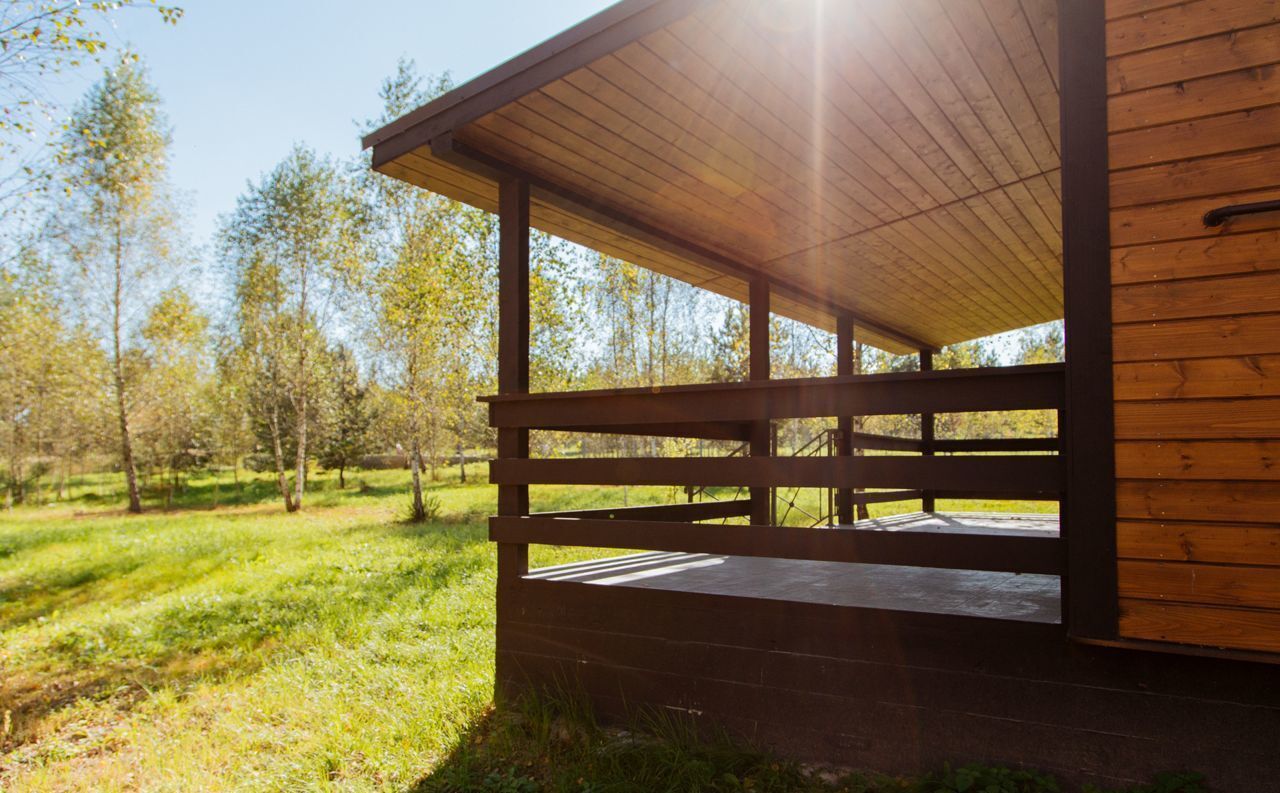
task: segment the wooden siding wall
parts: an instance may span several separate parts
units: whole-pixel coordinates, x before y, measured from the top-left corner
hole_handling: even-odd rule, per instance
[[[1202,224],[1204,211],[1224,205],[1280,198],[1280,0],[1109,0],[1107,31],[1112,225],[1113,338],[1116,430],[1119,633],[1124,638],[1280,652],[1280,212],[1233,219],[1215,229]]]

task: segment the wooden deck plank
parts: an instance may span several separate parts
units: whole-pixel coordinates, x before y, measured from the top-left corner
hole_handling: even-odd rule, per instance
[[[622,586],[855,607],[1049,623],[1060,622],[1060,584],[1057,576],[846,563],[689,554],[663,555],[655,560],[644,555],[631,557],[628,563],[591,571],[577,568],[561,573],[548,568],[531,574],[544,581],[570,580],[600,586]]]

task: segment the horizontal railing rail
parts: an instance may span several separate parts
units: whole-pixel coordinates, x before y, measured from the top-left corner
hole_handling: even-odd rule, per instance
[[[961,452],[1050,452],[1059,450],[1061,441],[1057,438],[991,438],[934,440],[929,446],[936,452],[954,453]]]
[[[598,432],[634,432],[648,428],[665,428],[672,434],[721,432],[739,437],[724,425],[740,425],[744,422],[794,418],[1061,409],[1064,403],[1063,366],[1056,364],[1026,366],[900,373],[597,391],[502,395],[481,398],[489,405],[490,425],[497,428],[553,429]],[[692,434],[685,437],[711,437]]]
[[[785,527],[531,517],[492,517],[489,524],[491,541],[507,543],[527,543],[776,558],[1060,575],[1063,568],[1063,547],[1056,537],[853,529],[800,529]]]
[[[612,485],[788,487],[837,488],[898,488],[928,490],[971,490],[996,489],[1012,493],[1059,493],[1064,480],[1061,460],[1055,455],[989,455],[973,457],[860,456],[809,458],[601,458],[579,459],[497,459],[490,463],[490,482],[502,485]]]
[[[543,544],[1061,575],[1064,543],[1050,532],[966,532],[929,529],[890,529],[878,521],[863,522],[867,505],[918,500],[923,511],[934,512],[936,500],[1059,501],[1065,485],[1065,463],[1057,437],[936,439],[931,421],[941,413],[1064,410],[1064,367],[1043,365],[544,394],[511,394],[487,398],[491,424],[496,428],[692,438],[740,442],[730,455],[685,457],[503,457],[490,462],[490,481],[501,486],[559,485],[684,487],[688,503],[563,511],[491,518],[490,539],[510,545]],[[846,418],[844,426],[794,441],[786,457],[775,436],[766,453],[745,454],[752,436],[778,419]],[[921,415],[921,438],[899,437],[849,429],[849,418],[876,415]],[[815,496],[802,489],[826,490]]]
[[[534,513],[529,517],[548,518],[568,518],[643,521],[697,521],[746,516],[750,514],[751,503],[749,499],[720,500],[645,506],[576,510],[553,512]]]

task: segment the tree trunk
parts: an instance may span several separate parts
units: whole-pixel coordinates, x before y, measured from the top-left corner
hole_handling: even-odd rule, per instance
[[[413,505],[411,517],[414,522],[421,522],[425,520],[426,515],[421,482],[421,453],[419,441],[415,433],[411,441],[410,464],[412,475]]]
[[[298,344],[297,369],[295,382],[298,398],[295,404],[296,412],[296,433],[295,490],[293,510],[302,509],[307,472],[306,462],[308,389],[309,379],[307,372],[307,335],[306,330],[308,287],[308,268],[305,262],[300,267],[300,280],[301,286],[297,320],[298,324]]]
[[[9,489],[10,496],[7,503],[10,507],[14,504],[23,505],[25,498],[25,491],[24,474],[22,462],[25,454],[23,447],[22,431],[20,427],[15,427],[10,456],[10,475],[11,483]]]
[[[279,427],[278,404],[273,400],[270,417],[270,426],[273,444],[274,459],[276,468],[278,488],[283,498],[285,507],[287,512],[294,512],[296,508],[293,503],[291,491],[288,484],[285,472],[282,446]]]
[[[344,474],[345,468],[345,464],[338,466],[339,480],[339,489],[345,489],[345,479]]]
[[[142,507],[134,460],[131,435],[127,412],[127,403],[123,369],[122,352],[123,249],[122,230],[117,222],[115,241],[113,311],[113,376],[121,438],[122,463],[127,485],[130,513],[142,513]]]
[[[439,439],[439,424],[437,416],[432,416],[431,423],[431,429],[428,452],[428,456],[430,471],[430,477],[433,482],[439,481],[439,477],[437,469],[439,454],[438,437]]]
[[[457,444],[457,450],[459,459],[460,471],[460,483],[464,485],[467,481],[466,472],[466,462],[465,451],[462,443],[460,440]]]
[[[301,392],[298,404],[297,429],[297,448],[295,464],[295,490],[293,511],[301,509],[305,489],[306,471],[306,458],[307,424],[306,418],[307,400],[305,378],[305,373],[302,373],[303,381],[300,387]],[[305,352],[300,357],[300,366],[305,366]]]

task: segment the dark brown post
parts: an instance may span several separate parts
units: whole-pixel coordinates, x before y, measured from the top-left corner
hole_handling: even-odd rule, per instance
[[[529,290],[529,184],[523,179],[505,178],[499,184],[499,300],[498,389],[501,394],[527,393],[529,389],[529,348],[530,326]],[[497,549],[499,586],[509,583],[528,572],[528,544],[500,543]],[[498,491],[498,515],[503,516],[524,516],[529,512],[529,491],[527,485],[500,485]],[[498,457],[503,458],[527,458],[529,454],[529,431],[524,428],[503,428],[498,430]]]
[[[768,380],[770,376],[770,292],[768,282],[762,278],[755,278],[749,285],[749,380]],[[771,524],[771,513],[772,489],[767,487],[750,488],[751,510],[750,523],[761,525]],[[770,452],[770,434],[771,422],[766,419],[753,423],[750,441],[750,456],[768,456]]]
[[[836,353],[836,376],[845,376],[854,374],[854,323],[849,315],[839,315],[836,319],[837,348]],[[853,441],[854,421],[852,416],[843,416],[838,418],[838,441],[836,453],[839,456],[853,456]],[[837,494],[837,524],[848,525],[854,523],[853,491],[849,489],[840,489]]]
[[[933,413],[923,413],[921,417],[922,456],[930,457],[934,456],[933,445],[935,437],[935,418]],[[933,355],[932,350],[923,349],[919,351],[920,371],[933,371]],[[922,511],[928,513],[934,512],[936,508],[936,499],[933,491],[922,491]]]

